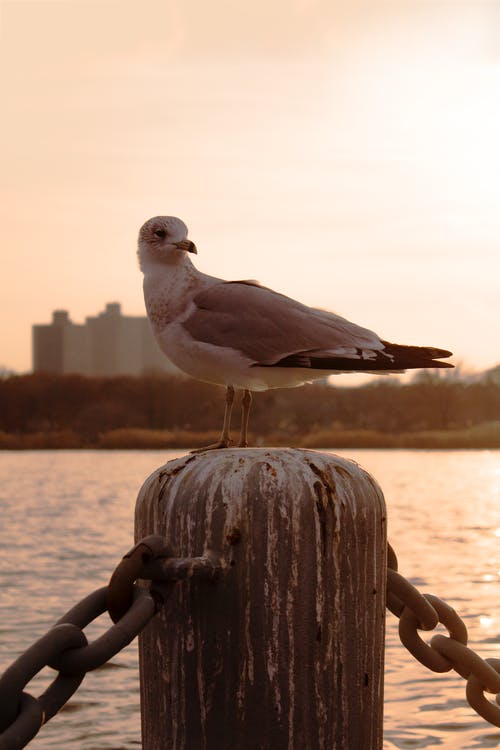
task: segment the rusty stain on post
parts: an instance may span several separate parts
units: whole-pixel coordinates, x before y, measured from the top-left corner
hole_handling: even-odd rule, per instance
[[[140,638],[143,750],[380,750],[382,724],[386,525],[383,495],[375,482],[359,465],[336,456],[301,449],[225,449],[177,459],[156,471],[143,485],[136,506],[136,538],[155,533],[165,537],[177,558],[217,556],[220,574],[213,580],[190,578],[179,582],[162,612],[152,621]]]

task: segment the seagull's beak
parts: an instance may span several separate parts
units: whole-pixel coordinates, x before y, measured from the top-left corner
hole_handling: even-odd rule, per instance
[[[197,249],[195,244],[191,241],[186,239],[182,241],[175,243],[175,246],[181,249],[191,253],[197,254]]]

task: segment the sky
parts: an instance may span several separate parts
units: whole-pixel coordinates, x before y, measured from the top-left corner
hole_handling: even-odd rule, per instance
[[[197,265],[204,272],[227,278],[252,278],[311,305],[334,311],[394,342],[448,347],[465,370],[477,372],[500,363],[500,0],[196,0],[3,0],[0,6],[1,182],[0,366],[22,372],[31,369],[31,324],[50,321],[52,309],[67,309],[75,323],[102,310],[107,302],[120,301],[125,314],[143,315],[142,282],[136,259],[136,237],[142,222],[156,214],[177,215],[185,221],[198,248]]]

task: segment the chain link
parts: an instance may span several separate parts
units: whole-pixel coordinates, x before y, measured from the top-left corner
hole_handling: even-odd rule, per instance
[[[61,617],[53,627],[17,659],[4,673],[0,679],[0,750],[21,750],[38,732],[42,725],[55,715],[77,690],[86,673],[103,665],[129,644],[143,629],[161,607],[177,580],[196,575],[205,579],[214,579],[219,571],[219,560],[211,553],[201,557],[181,559],[169,556],[169,550],[161,536],[151,536],[140,541],[124,557],[115,570],[108,585],[92,592]],[[35,675],[47,666],[57,671],[57,675],[44,693],[36,698],[25,691],[25,687]],[[90,644],[82,630],[105,612],[109,613],[114,624]],[[134,583],[138,579],[143,579],[143,584]]]
[[[0,681],[0,731],[4,730],[0,738],[0,750],[16,750],[29,742],[43,724],[55,715],[73,694],[79,686],[84,677],[83,673],[72,676],[59,673],[44,693],[35,699],[28,694],[23,692],[26,685],[37,673],[47,666],[55,655],[68,649],[81,648],[88,640],[80,629],[71,625],[57,625],[36,642],[7,669]]]
[[[53,717],[70,698],[80,685],[86,673],[101,666],[131,642],[157,611],[157,604],[147,589],[135,585],[132,605],[120,620],[92,643],[88,643],[82,629],[106,610],[107,587],[96,590],[79,603],[14,662],[5,672],[0,681],[0,750],[16,750],[25,746],[37,733],[43,724]],[[35,698],[23,691],[28,682],[47,665],[59,673],[43,694]]]
[[[170,593],[175,581],[195,576],[208,580],[216,580],[220,570],[220,562],[211,551],[197,558],[174,558],[162,537],[152,536],[140,541],[126,554],[113,573],[109,585],[96,590],[79,602],[9,667],[0,679],[0,750],[21,750],[37,733],[42,725],[55,715],[77,690],[87,672],[102,666],[132,641],[158,611]],[[429,594],[423,595],[397,571],[397,556],[388,545],[387,606],[399,619],[399,632],[402,643],[424,665],[435,672],[455,671],[467,681],[466,696],[471,707],[491,724],[500,727],[500,659],[491,658],[484,660],[467,647],[467,628],[454,609],[436,596]],[[35,698],[24,690],[34,676],[47,666],[57,671],[57,675],[43,694]],[[93,642],[89,644],[83,630],[87,625],[107,610],[114,624]],[[435,634],[427,645],[418,634],[418,630],[433,630],[440,622],[447,628],[449,635]],[[496,695],[497,706],[484,696],[485,691]]]
[[[170,551],[161,537],[152,535],[141,539],[122,559],[116,568],[111,577],[107,591],[106,605],[113,622],[117,623],[133,603],[133,584],[142,574],[145,578],[150,578],[142,572],[145,565],[153,559],[162,556],[168,556]]]
[[[399,618],[399,633],[402,643],[416,659],[433,671],[440,672],[454,670],[467,681],[466,696],[470,705],[483,719],[500,728],[500,659],[491,658],[484,660],[467,646],[468,636],[466,626],[454,609],[438,597],[430,594],[421,594],[413,585],[397,572],[397,558],[392,547],[388,545],[387,598],[387,608]],[[443,624],[449,632],[449,637],[438,633],[432,637],[430,644],[426,644],[419,636],[417,630],[433,630],[439,623]],[[496,695],[496,706],[484,696],[485,691]]]

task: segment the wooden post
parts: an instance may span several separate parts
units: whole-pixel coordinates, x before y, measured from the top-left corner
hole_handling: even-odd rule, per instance
[[[150,476],[140,492],[136,509],[136,537],[159,533],[169,541],[175,556],[200,556],[210,550],[221,559],[222,571],[216,583],[193,579],[177,583],[169,601],[140,637],[141,696],[144,750],[381,750],[382,742],[383,668],[386,553],[386,523],[383,495],[374,480],[355,463],[330,454],[294,449],[222,449],[173,460]]]

